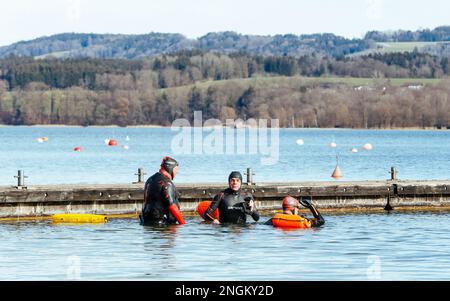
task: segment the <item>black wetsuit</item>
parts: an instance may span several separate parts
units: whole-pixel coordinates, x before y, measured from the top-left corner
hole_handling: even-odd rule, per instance
[[[179,209],[178,195],[175,186],[171,180],[163,175],[161,172],[157,172],[146,181],[144,195],[144,205],[140,218],[141,224],[175,224],[176,220],[169,210],[169,206],[176,204]]]
[[[229,223],[242,224],[246,223],[246,216],[247,214],[251,215],[254,220],[258,221],[260,217],[258,212],[255,208],[252,212],[246,204],[248,201],[253,200],[253,196],[250,194],[243,193],[239,190],[235,191],[229,188],[228,188],[215,196],[210,206],[205,213],[205,219],[209,221],[213,221],[213,213],[217,208],[219,211],[219,218],[221,223]]]

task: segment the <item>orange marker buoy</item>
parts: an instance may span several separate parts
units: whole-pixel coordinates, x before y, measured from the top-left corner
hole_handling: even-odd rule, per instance
[[[333,178],[337,180],[338,180],[343,177],[343,175],[339,167],[339,157],[337,154],[336,159],[336,167],[331,176]]]
[[[343,176],[341,171],[338,165],[336,165],[336,167],[331,176],[333,178],[337,180],[341,179]]]
[[[74,151],[79,152],[81,152],[81,147],[76,147],[75,146]]]
[[[109,146],[117,146],[118,144],[118,142],[116,140],[112,139],[110,139],[108,143]]]

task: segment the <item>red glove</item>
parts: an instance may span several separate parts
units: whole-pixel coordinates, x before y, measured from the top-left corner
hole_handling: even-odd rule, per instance
[[[176,204],[172,204],[169,208],[170,213],[171,213],[180,225],[186,223],[177,205]]]

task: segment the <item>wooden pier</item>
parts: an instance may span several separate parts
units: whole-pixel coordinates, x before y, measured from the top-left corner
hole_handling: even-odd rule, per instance
[[[407,181],[387,180],[385,181],[333,182],[266,183],[250,184],[244,184],[243,189],[253,193],[257,202],[257,208],[264,210],[276,210],[280,209],[282,198],[287,195],[295,197],[312,196],[313,202],[321,210],[355,211],[417,209],[421,210],[436,209],[450,209],[450,181]],[[136,215],[142,210],[144,183],[111,185],[58,185],[19,187],[15,186],[0,186],[0,218],[43,217],[59,213],[89,213],[111,215]],[[220,191],[226,187],[226,183],[208,184],[179,184],[175,182],[179,193],[182,212],[194,212],[199,201],[210,200]]]

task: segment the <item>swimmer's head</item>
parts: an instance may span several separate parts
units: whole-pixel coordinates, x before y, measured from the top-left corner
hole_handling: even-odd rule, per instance
[[[240,190],[242,183],[242,174],[238,171],[234,171],[232,172],[231,172],[228,178],[228,180],[229,188],[235,191],[236,191]]]
[[[283,212],[289,214],[296,214],[298,213],[299,205],[299,201],[296,199],[290,196],[286,196],[283,200],[282,204]]]

